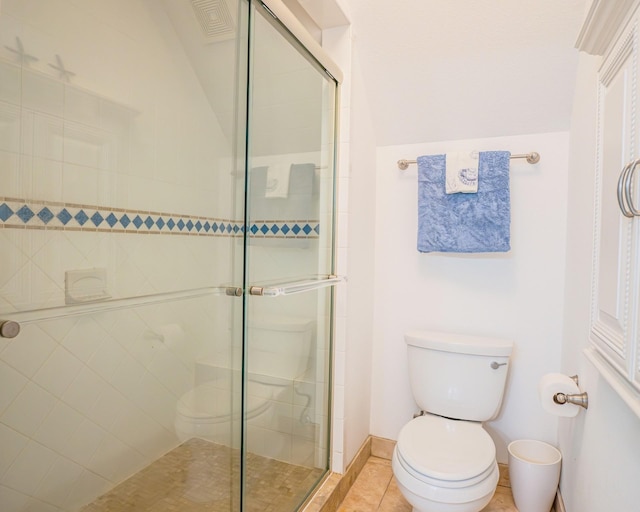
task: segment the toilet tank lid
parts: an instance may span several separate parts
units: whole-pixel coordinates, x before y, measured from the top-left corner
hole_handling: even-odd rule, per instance
[[[442,351],[475,355],[500,356],[508,356],[512,353],[513,342],[509,340],[497,338],[467,335],[446,332],[430,331],[410,331],[405,334],[405,340],[408,345]]]

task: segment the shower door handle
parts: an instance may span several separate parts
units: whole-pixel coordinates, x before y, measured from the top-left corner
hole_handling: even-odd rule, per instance
[[[319,289],[327,287],[334,286],[339,283],[346,281],[346,277],[333,275],[328,275],[310,279],[306,279],[297,281],[293,281],[277,284],[273,284],[266,286],[251,286],[249,289],[249,295],[273,297],[284,295],[290,295]]]

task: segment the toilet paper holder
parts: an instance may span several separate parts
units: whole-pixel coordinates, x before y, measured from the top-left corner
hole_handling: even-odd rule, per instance
[[[585,409],[588,409],[588,396],[587,392],[583,392],[575,394],[567,394],[560,392],[554,394],[553,400],[556,404],[563,405],[568,403],[581,406]],[[578,375],[574,375],[570,377],[578,386],[579,384],[579,380]]]

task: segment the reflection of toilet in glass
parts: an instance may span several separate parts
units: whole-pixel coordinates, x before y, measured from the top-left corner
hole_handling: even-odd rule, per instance
[[[283,395],[289,391],[293,396],[293,381],[305,373],[310,364],[313,320],[273,316],[268,318],[252,320],[249,327],[247,395],[244,418],[249,424],[269,428],[276,399],[284,400]],[[208,378],[196,378],[196,386],[182,396],[178,402],[175,423],[176,434],[182,442],[195,437],[231,447],[232,421],[239,421],[241,398],[240,379],[233,375],[233,370],[216,368],[215,363],[195,363],[201,367],[210,365],[210,372],[202,371]]]
[[[512,350],[512,341],[432,332],[410,332],[404,336],[408,346],[409,376],[414,398],[424,414],[407,423],[400,432],[392,461],[392,467],[401,492],[414,508],[414,512],[479,512],[489,503],[495,491],[499,477],[495,446],[489,434],[483,429],[482,422],[492,419],[499,413],[505,386],[509,356]]]

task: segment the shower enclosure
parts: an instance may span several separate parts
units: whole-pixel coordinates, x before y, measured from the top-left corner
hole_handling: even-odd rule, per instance
[[[146,511],[295,511],[329,469],[330,377],[334,259],[336,80],[279,19],[280,0],[264,2],[248,0],[0,0],[0,397],[0,509],[4,512]]]

